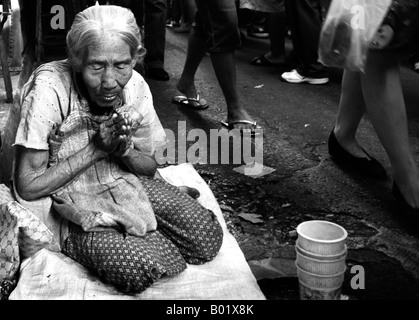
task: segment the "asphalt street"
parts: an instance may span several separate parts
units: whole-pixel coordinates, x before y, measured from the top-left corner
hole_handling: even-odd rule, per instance
[[[340,169],[330,160],[327,149],[327,140],[335,120],[340,94],[342,70],[331,69],[331,82],[326,85],[291,84],[280,81],[280,74],[291,69],[293,64],[280,68],[253,66],[248,62],[255,56],[267,51],[269,44],[268,39],[255,39],[246,37],[236,55],[238,89],[243,103],[251,115],[264,128],[263,145],[263,172],[258,176],[245,175],[243,169],[248,162],[234,163],[234,141],[230,147],[229,161],[222,163],[221,155],[224,150],[218,154],[218,161],[210,163],[210,155],[201,157],[199,161],[191,157],[196,168],[208,183],[219,201],[229,225],[267,297],[271,299],[298,299],[298,283],[294,264],[295,252],[296,227],[301,222],[315,219],[332,221],[344,227],[348,232],[347,244],[348,248],[347,265],[343,293],[351,299],[419,299],[419,226],[412,225],[401,217],[391,192],[392,183],[389,161],[367,116],[360,125],[357,138],[365,149],[385,166],[390,176],[386,181],[375,181]],[[187,35],[168,28],[167,34],[165,66],[171,77],[167,83],[148,79],[155,101],[155,107],[164,127],[171,130],[178,141],[185,141],[185,135],[193,129],[202,129],[206,132],[222,129],[221,121],[226,119],[227,112],[225,102],[208,56],[202,61],[196,77],[196,85],[201,96],[207,100],[211,107],[203,111],[197,111],[173,104],[171,98],[180,93],[175,89],[185,60]],[[402,69],[402,80],[408,112],[410,141],[419,165],[419,111],[417,104],[419,76],[405,64]],[[361,266],[365,272],[364,289],[351,286],[351,281],[357,274],[352,266]],[[291,55],[291,41],[287,39],[287,53]],[[179,154],[177,162],[185,162],[185,157]],[[209,144],[208,153],[214,153],[213,145]],[[187,142],[188,146],[195,144],[196,140]],[[254,146],[253,151],[255,156],[258,149]]]

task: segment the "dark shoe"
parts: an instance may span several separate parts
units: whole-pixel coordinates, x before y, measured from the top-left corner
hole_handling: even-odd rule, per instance
[[[370,156],[364,149],[362,149],[365,153],[371,159],[357,157],[352,155],[348,152],[341,146],[337,140],[333,130],[332,131],[328,140],[329,153],[334,161],[338,164],[354,170],[365,175],[378,179],[387,179],[386,169],[375,159]]]
[[[168,81],[169,79],[169,74],[162,68],[153,68],[149,69],[146,69],[146,75],[149,79],[150,78],[161,81]]]
[[[407,218],[412,221],[416,223],[419,223],[419,208],[414,208],[410,206],[401,193],[396,183],[394,181],[393,183],[393,195],[400,206],[401,207],[401,211],[405,216]]]

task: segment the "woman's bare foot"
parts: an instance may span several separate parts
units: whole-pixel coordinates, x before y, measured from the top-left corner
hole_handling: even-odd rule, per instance
[[[254,123],[254,121],[251,117],[247,112],[247,111],[242,108],[237,107],[232,110],[231,109],[233,108],[229,108],[227,121],[230,123],[239,122],[231,126],[235,129],[243,130],[244,129],[256,129],[255,126],[249,123],[238,123],[243,120],[248,121]]]
[[[200,197],[200,192],[196,189],[192,187],[184,186],[179,186],[180,191],[187,194],[193,198],[194,199],[196,199]]]
[[[177,90],[187,97],[190,98],[196,98],[197,96],[197,92],[193,80],[192,82],[186,81],[181,78],[178,82],[176,86]]]

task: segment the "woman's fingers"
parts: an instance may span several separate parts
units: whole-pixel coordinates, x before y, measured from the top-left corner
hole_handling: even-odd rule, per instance
[[[372,40],[370,48],[373,49],[382,49],[389,45],[393,38],[394,34],[394,32],[392,28],[388,25],[382,25],[376,33]]]
[[[132,121],[131,117],[127,114],[126,113],[124,114],[116,114],[116,117],[113,118],[113,123],[120,127],[120,129],[128,134],[130,133],[132,126]]]
[[[131,121],[132,123],[131,117],[127,114],[122,114],[114,113],[107,121],[99,126],[99,133],[97,139],[98,144],[101,148],[106,150],[110,153],[117,152],[121,149],[125,150],[127,145],[128,147],[131,143]]]

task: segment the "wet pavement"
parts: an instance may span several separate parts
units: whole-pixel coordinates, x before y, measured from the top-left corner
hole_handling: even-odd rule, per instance
[[[228,164],[195,163],[195,167],[210,186],[219,202],[231,231],[236,238],[263,291],[269,299],[287,300],[298,299],[298,281],[296,277],[294,244],[297,236],[295,229],[300,222],[316,219],[327,220],[340,224],[348,231],[348,245],[347,268],[342,294],[349,299],[419,299],[419,226],[413,226],[397,215],[398,210],[391,193],[392,180],[376,181],[341,170],[329,159],[326,142],[336,118],[340,92],[341,70],[331,70],[331,82],[325,86],[295,85],[280,81],[280,74],[293,66],[278,68],[254,66],[248,62],[255,56],[268,50],[269,40],[247,38],[236,55],[238,86],[242,101],[249,112],[264,129],[263,150],[263,165],[276,171],[261,177],[249,177],[237,171],[243,164],[234,164],[230,148],[230,160]],[[196,84],[202,97],[210,103],[210,108],[204,111],[194,111],[171,103],[171,97],[177,95],[176,82],[180,76],[185,57],[187,35],[174,33],[172,28],[167,30],[166,67],[171,76],[170,82],[148,81],[155,98],[155,105],[164,127],[177,132],[178,121],[187,121],[187,130],[202,128],[207,132],[211,129],[221,129],[220,121],[226,119],[226,109],[224,99],[215,77],[209,57],[205,57],[198,71]],[[419,164],[419,110],[416,105],[419,75],[404,66],[402,72],[406,103],[408,108],[410,137],[413,149]],[[365,118],[359,128],[358,139],[367,150],[382,163],[390,174],[389,162],[370,122]],[[351,271],[353,266],[362,266],[365,272],[365,289],[352,289],[351,281],[357,273]],[[291,42],[287,39],[287,51],[291,53]]]
[[[277,68],[254,66],[249,63],[250,59],[268,50],[268,40],[246,38],[236,55],[238,88],[244,105],[257,122],[264,128],[263,149],[263,164],[270,173],[260,177],[244,175],[239,171],[244,162],[234,163],[231,151],[228,163],[209,164],[210,154],[193,165],[211,188],[219,202],[231,233],[235,236],[265,295],[272,300],[299,300],[298,283],[296,276],[294,247],[297,236],[295,229],[300,222],[316,219],[327,220],[340,224],[348,231],[347,244],[348,248],[347,267],[342,294],[348,299],[358,300],[381,299],[419,299],[419,226],[413,226],[398,216],[396,205],[391,194],[392,178],[382,181],[376,181],[341,170],[328,157],[326,141],[336,118],[340,92],[341,70],[331,70],[331,83],[321,86],[287,84],[279,80],[280,73],[292,67]],[[194,111],[171,103],[171,98],[179,93],[176,89],[176,83],[180,76],[185,58],[187,34],[175,33],[173,29],[167,29],[166,58],[166,68],[171,77],[169,81],[163,82],[147,79],[154,97],[155,107],[164,127],[173,131],[175,138],[191,146],[195,141],[185,141],[184,125],[187,132],[198,127],[208,133],[213,129],[222,129],[220,121],[226,119],[226,109],[224,99],[215,77],[209,57],[205,57],[198,70],[196,85],[201,95],[211,106],[205,111]],[[419,75],[404,66],[403,71],[403,83],[408,111],[411,143],[419,165],[419,110],[416,105]],[[389,162],[367,117],[360,125],[358,138],[364,148],[375,157],[390,171]],[[362,266],[365,271],[365,289],[354,289],[350,284],[356,273],[351,273],[352,266]],[[186,160],[181,155],[177,154],[176,163]],[[2,102],[0,112],[4,112],[9,107]],[[287,39],[287,51],[291,49],[290,39]],[[208,148],[209,153],[214,153],[213,148]]]

